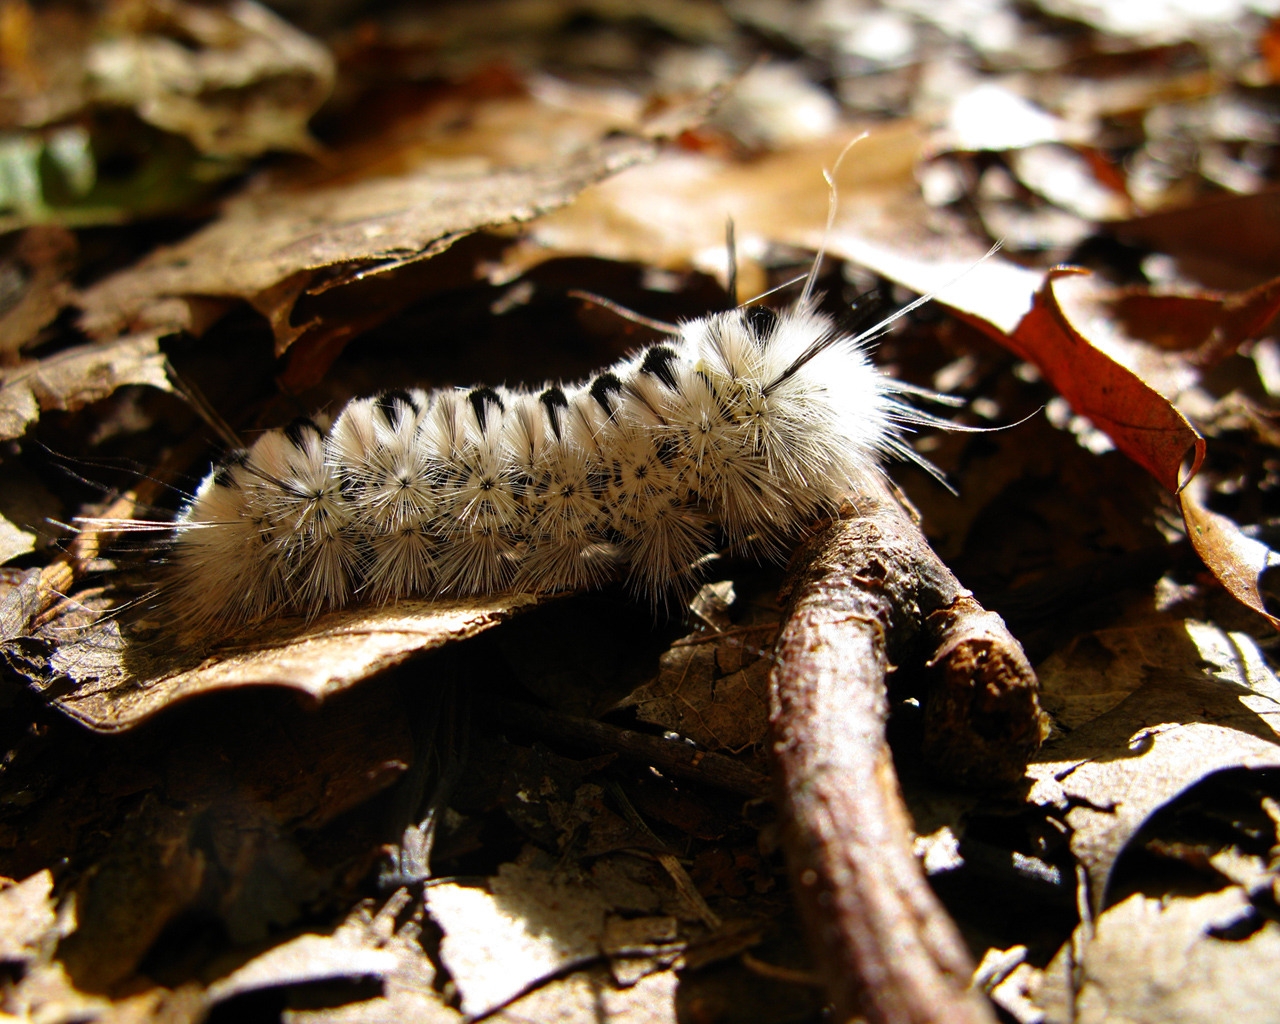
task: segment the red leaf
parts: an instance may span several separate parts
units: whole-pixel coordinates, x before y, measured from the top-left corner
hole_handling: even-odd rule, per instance
[[[1204,456],[1205,440],[1160,393],[1099,349],[1072,324],[1056,297],[1053,284],[1061,277],[1082,271],[1060,267],[1048,273],[1031,306],[1012,334],[1000,340],[1008,349],[1035,364],[1077,413],[1086,416],[1110,437],[1118,448],[1153,475],[1166,489],[1176,493],[1198,470]],[[1190,452],[1193,460],[1184,478],[1181,468]]]

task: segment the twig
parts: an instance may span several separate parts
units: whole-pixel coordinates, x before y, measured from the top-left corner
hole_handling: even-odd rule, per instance
[[[12,590],[0,604],[0,639],[9,640],[27,635],[29,631],[47,621],[52,610],[99,555],[107,531],[97,528],[90,528],[78,532],[61,552],[45,567],[29,571],[18,586]],[[104,518],[127,518],[133,514],[138,500],[137,494],[131,491],[116,499],[107,509]]]
[[[873,1024],[973,1024],[995,1020],[988,1002],[971,988],[972,962],[959,934],[932,893],[911,851],[911,823],[901,796],[885,736],[887,709],[885,678],[890,665],[924,643],[927,659],[943,677],[941,704],[931,712],[933,758],[967,778],[1008,778],[1039,743],[1042,728],[1033,675],[1018,645],[995,616],[982,610],[929,548],[918,527],[884,485],[879,484],[801,550],[788,579],[789,612],[771,681],[771,720],[789,860],[799,902],[839,1022],[860,1013]],[[995,770],[963,762],[970,752],[997,755]],[[992,731],[1009,729],[1008,750]]]
[[[192,438],[172,451],[165,464],[155,475],[142,478],[135,486],[116,497],[94,522],[79,529],[59,554],[44,568],[31,570],[18,585],[0,603],[0,640],[10,640],[22,637],[56,617],[58,607],[74,586],[94,565],[117,532],[105,524],[118,520],[130,520],[139,508],[151,505],[167,489],[179,466],[188,465],[207,444],[202,438]]]
[[[636,810],[620,786],[615,782],[609,782],[608,788],[629,823],[655,844],[653,855],[667,872],[679,894],[708,929],[714,931],[722,927],[723,922],[706,901],[677,857],[669,851]]]
[[[689,743],[625,729],[591,719],[554,713],[522,702],[503,701],[498,704],[498,719],[506,726],[526,730],[541,736],[615,753],[630,760],[643,762],[671,775],[688,779],[750,797],[758,797],[768,793],[768,780],[739,761],[724,755],[701,750]]]

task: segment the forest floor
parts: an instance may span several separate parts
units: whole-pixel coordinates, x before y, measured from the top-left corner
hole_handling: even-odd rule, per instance
[[[664,3],[514,0],[467,4],[0,0],[0,808],[0,1021],[411,1021],[804,1022],[847,1011],[842,984],[872,1020],[1275,1022],[1280,939],[1280,716],[1273,542],[1280,543],[1280,341],[1280,20],[1264,0],[1207,5],[1037,0]],[[804,904],[807,778],[770,754],[788,715],[786,687],[809,670],[786,652],[829,642],[798,623],[807,562],[762,565],[727,550],[707,560],[690,606],[656,614],[619,584],[597,592],[401,601],[254,623],[230,637],[175,637],[153,592],[164,583],[164,533],[114,529],[107,520],[169,521],[226,452],[300,416],[332,417],[352,398],[395,389],[579,381],[663,336],[649,321],[685,321],[760,296],[785,309],[819,253],[823,310],[892,310],[933,295],[878,339],[875,364],[914,387],[964,400],[911,438],[922,464],[890,466],[900,497],[861,495],[799,545],[889,508],[1017,638],[998,641],[1036,669],[1047,739],[1031,751],[1035,716],[997,726],[938,719],[939,649],[905,626],[924,587],[872,630],[866,732],[828,718],[837,757],[876,771],[822,849],[856,851],[828,899],[909,900],[861,849],[900,851],[928,906],[920,920],[958,939],[944,999],[913,974],[875,975],[899,955],[870,913]],[[981,738],[942,757],[955,727]],[[738,268],[730,296],[727,221]]]

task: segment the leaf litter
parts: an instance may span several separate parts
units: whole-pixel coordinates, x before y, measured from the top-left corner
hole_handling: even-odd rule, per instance
[[[1112,50],[1066,66],[1057,22],[995,5],[982,30],[886,1],[876,25],[833,30],[816,8],[740,16],[835,63],[833,94],[856,116],[893,114],[842,167],[840,216],[827,250],[859,289],[878,277],[920,293],[956,281],[940,299],[951,312],[925,355],[912,329],[884,340],[884,356],[925,384],[947,370],[982,423],[1009,423],[1060,395],[1068,416],[993,435],[922,438],[963,490],[956,500],[907,487],[988,602],[1024,628],[1060,732],[1029,770],[1027,794],[959,794],[900,765],[918,827],[952,852],[926,861],[978,946],[1006,954],[989,988],[1016,1019],[1219,1018],[1259,1019],[1275,925],[1257,910],[1269,862],[1249,846],[1244,812],[1225,811],[1236,838],[1215,846],[1149,836],[1150,823],[1192,807],[1203,784],[1270,791],[1279,720],[1267,597],[1273,457],[1264,374],[1276,294],[1265,246],[1249,234],[1268,208],[1266,195],[1220,196],[1268,182],[1273,139],[1190,108],[1218,94],[1230,115],[1259,66],[1229,43],[1266,26],[1248,13],[1231,32],[1175,25],[1183,65],[1097,21]],[[478,726],[468,786],[444,815],[440,864],[467,877],[370,901],[365,885],[385,803],[423,754],[395,694],[441,687],[455,655],[476,685],[532,691],[550,705],[755,762],[765,738],[760,685],[768,636],[743,640],[755,598],[730,602],[693,634],[610,686],[521,663],[521,645],[493,641],[516,608],[393,608],[385,621],[352,614],[240,637],[236,649],[172,672],[114,629],[77,640],[77,607],[6,647],[19,717],[42,723],[24,738],[7,732],[0,868],[21,882],[18,963],[2,1008],[42,1018],[190,1019],[270,998],[288,1020],[452,1019],[516,996],[497,1019],[675,1019],[678,1011],[729,1020],[746,995],[758,1019],[803,1019],[818,1011],[779,887],[781,875],[762,813],[689,782],[638,778],[615,757]],[[744,294],[773,283],[819,244],[826,199],[816,174],[859,129],[853,123],[798,139],[771,134],[749,90],[676,144],[656,142],[616,96],[575,117],[591,91],[509,71],[477,73],[501,45],[459,32],[447,53],[402,34],[398,53],[451,65],[476,132],[431,128],[431,101],[361,148],[340,143],[319,168],[277,163],[228,196],[207,225],[104,274],[45,277],[11,333],[24,375],[5,411],[20,444],[93,414],[119,385],[169,386],[162,355],[182,344],[223,346],[226,310],[250,306],[261,319],[253,344],[286,357],[277,375],[299,391],[322,380],[350,341],[443,291],[485,305],[526,279],[542,290],[571,256],[635,261],[652,269],[636,296],[662,304],[724,270],[724,214],[736,217]],[[948,140],[936,131],[981,75],[932,61],[932,33],[959,40],[995,68],[1022,68],[999,82],[1001,101],[1037,113],[1040,134]],[[151,746],[208,714],[235,722],[271,687],[305,696],[270,706],[288,739],[204,737],[204,754],[157,760]],[[732,20],[713,7],[699,27],[671,11],[650,14],[677,56],[736,46]],[[1104,257],[1092,279],[1052,273],[1050,265],[1104,236],[1148,247],[1140,282]],[[596,174],[648,157],[513,236],[458,249],[461,236],[515,222],[569,199]],[[319,790],[281,780],[323,761],[313,745],[287,755],[311,715],[329,723],[328,780]],[[710,929],[662,864],[668,846],[681,850],[713,914],[747,930]],[[607,17],[575,40],[583,53],[640,61],[641,47]],[[972,904],[995,879],[1042,922],[1019,933]],[[457,218],[404,209],[429,189],[492,192]],[[210,915],[237,952],[218,966],[182,967]],[[141,770],[58,723],[64,713],[139,749]],[[910,755],[918,682],[903,676],[892,694],[901,750]],[[1197,884],[1171,893],[1133,859],[1162,849]],[[560,52],[554,5],[544,6],[528,53]],[[1083,416],[1120,452],[1094,454],[1075,444]],[[528,612],[530,626],[576,615],[572,599]],[[519,149],[541,139],[574,139],[578,157]],[[242,760],[234,786],[214,772],[219,748]],[[998,225],[1010,235],[1006,251],[974,267]],[[65,334],[54,317],[72,306],[88,339]],[[344,737],[326,714],[365,705]],[[1199,137],[1208,156],[1185,160],[1177,146]],[[1184,536],[1239,605],[1186,554]],[[270,402],[257,404],[239,422],[271,422]],[[40,872],[70,857],[66,881]],[[102,749],[115,779],[97,782]],[[378,27],[355,48],[383,45]],[[48,758],[80,749],[57,771]],[[320,223],[290,230],[300,212]]]

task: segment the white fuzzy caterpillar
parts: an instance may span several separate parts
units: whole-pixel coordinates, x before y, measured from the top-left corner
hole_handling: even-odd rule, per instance
[[[524,391],[499,387],[397,391],[348,403],[327,433],[308,420],[268,432],[209,474],[175,521],[167,602],[183,627],[217,634],[280,613],[314,614],[354,602],[594,587],[622,575],[635,593],[657,604],[690,578],[698,561],[716,549],[718,539],[775,553],[807,524],[833,509],[889,456],[916,458],[903,439],[911,424],[936,421],[901,401],[906,387],[881,374],[868,360],[866,343],[918,302],[859,335],[844,334],[811,300],[812,273],[802,299],[782,312],[752,305],[686,322],[674,334],[580,384]]]

